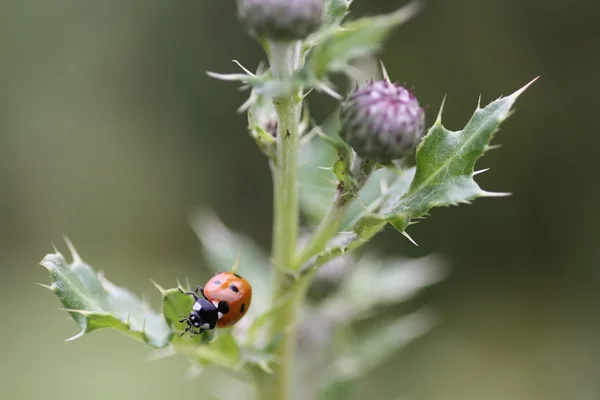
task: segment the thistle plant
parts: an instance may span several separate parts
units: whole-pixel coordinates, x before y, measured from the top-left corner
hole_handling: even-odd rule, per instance
[[[443,279],[447,271],[444,262],[436,256],[413,259],[381,256],[368,249],[369,240],[389,225],[411,241],[406,229],[437,207],[468,203],[479,197],[496,197],[506,195],[482,190],[475,180],[475,162],[491,147],[489,143],[527,86],[477,109],[461,131],[450,131],[442,125],[442,104],[431,126],[426,129],[426,113],[415,93],[393,81],[381,63],[371,73],[357,66],[357,60],[374,60],[390,33],[418,13],[420,6],[414,2],[390,14],[347,20],[351,0],[237,0],[239,20],[264,49],[268,62],[253,71],[241,66],[242,73],[225,74],[209,73],[210,77],[238,83],[251,94],[238,111],[248,113],[248,132],[264,155],[273,177],[274,195],[273,239],[270,256],[250,239],[225,226],[211,211],[194,212],[190,222],[202,245],[209,266],[216,272],[234,270],[253,286],[252,305],[234,326],[206,331],[198,335],[179,335],[187,327],[180,318],[189,314],[195,300],[183,293],[199,285],[189,283],[166,289],[155,283],[162,298],[162,310],[156,311],[126,289],[116,286],[84,262],[68,239],[72,259],[69,263],[58,251],[47,255],[41,263],[50,272],[51,284],[46,287],[54,293],[81,330],[72,339],[109,327],[151,346],[158,357],[176,355],[188,358],[196,368],[219,368],[231,371],[231,378],[251,383],[256,390],[237,397],[283,400],[295,398],[345,399],[359,378],[403,346],[435,326],[436,316],[426,308],[401,317],[381,318],[386,306],[397,304],[415,296],[422,289]],[[306,102],[307,96],[330,96],[340,103],[338,109],[324,121],[314,121]],[[335,87],[329,79],[333,73],[347,76],[348,87]],[[367,328],[357,332],[357,324]]]

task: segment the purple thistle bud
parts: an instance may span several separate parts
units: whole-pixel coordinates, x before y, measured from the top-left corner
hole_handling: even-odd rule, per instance
[[[290,41],[303,39],[318,29],[324,21],[324,7],[323,0],[237,0],[239,18],[249,32],[253,34],[277,41]]]
[[[341,117],[342,129],[340,135],[354,150],[361,157],[381,163],[387,163],[393,160],[409,155],[414,152],[425,131],[425,112],[412,92],[400,85],[384,80],[373,82],[355,90],[341,106]]]

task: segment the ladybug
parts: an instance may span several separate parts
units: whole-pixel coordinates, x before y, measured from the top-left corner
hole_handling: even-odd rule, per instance
[[[228,272],[219,272],[205,284],[204,291],[207,298],[214,302],[219,303],[225,301],[229,308],[229,312],[225,313],[218,321],[217,326],[222,328],[233,325],[243,317],[248,310],[250,306],[252,298],[252,289],[249,282],[236,273]]]
[[[205,284],[204,288],[198,286],[194,292],[185,292],[179,287],[181,293],[193,296],[195,301],[188,317],[180,320],[179,323],[186,322],[189,326],[179,335],[181,336],[190,331],[194,334],[199,334],[207,330],[211,330],[217,327],[225,327],[233,325],[242,318],[249,308],[252,296],[252,289],[248,281],[237,274],[230,272],[219,272]]]

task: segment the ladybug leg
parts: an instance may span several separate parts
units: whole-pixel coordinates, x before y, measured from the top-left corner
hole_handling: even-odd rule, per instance
[[[190,295],[194,297],[194,300],[198,300],[198,296],[193,292],[189,291],[185,292],[180,288],[178,288],[181,293],[186,295]]]
[[[180,337],[184,335],[189,331],[192,330],[193,333],[192,327],[189,323],[188,321],[188,325],[190,325],[184,330],[185,331],[179,334]]]
[[[205,331],[201,328],[200,327],[198,332],[196,332],[196,331],[192,329],[191,332],[192,332],[191,335],[193,338],[194,334],[199,335],[203,333]]]
[[[203,287],[198,286],[195,290],[196,293],[200,293],[203,298],[207,300],[208,300],[208,299],[205,294],[203,288]]]

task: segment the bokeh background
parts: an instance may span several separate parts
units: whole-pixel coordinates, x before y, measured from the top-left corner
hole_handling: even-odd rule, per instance
[[[187,362],[182,357],[147,363],[148,349],[115,332],[101,331],[74,342],[63,342],[77,330],[58,309],[58,299],[34,283],[48,281],[47,272],[37,264],[54,244],[66,253],[62,235],[69,235],[87,262],[104,271],[110,280],[143,294],[157,307],[160,300],[149,278],[167,286],[186,276],[197,282],[208,277],[195,236],[188,224],[188,212],[196,206],[211,207],[229,225],[269,247],[271,220],[271,179],[264,159],[245,132],[245,117],[234,112],[246,97],[234,85],[208,79],[204,71],[234,72],[233,58],[254,69],[263,56],[258,46],[244,34],[235,17],[235,1],[197,0],[108,0],[104,1],[50,0],[0,0],[0,389],[2,399],[161,399],[170,396],[201,398],[203,386],[223,384],[214,375],[194,380],[186,379]],[[481,92],[483,104],[517,89],[539,74],[542,78],[517,101],[517,111],[503,126],[494,143],[504,146],[486,155],[477,166],[492,168],[478,179],[485,189],[514,192],[510,198],[477,200],[473,205],[434,210],[431,217],[410,230],[420,246],[416,248],[390,229],[372,244],[389,253],[419,256],[437,252],[451,261],[452,275],[418,300],[436,307],[445,322],[366,378],[353,398],[390,399],[509,400],[600,399],[599,289],[600,277],[598,154],[600,139],[597,126],[600,59],[600,2],[593,0],[430,1],[422,14],[394,33],[381,56],[393,78],[415,87],[421,102],[430,105],[429,122],[433,122],[443,96],[447,94],[445,122],[450,129],[460,129],[471,114]],[[394,10],[402,1],[355,0],[355,16]],[[315,117],[324,118],[334,105],[324,97],[313,98]]]

